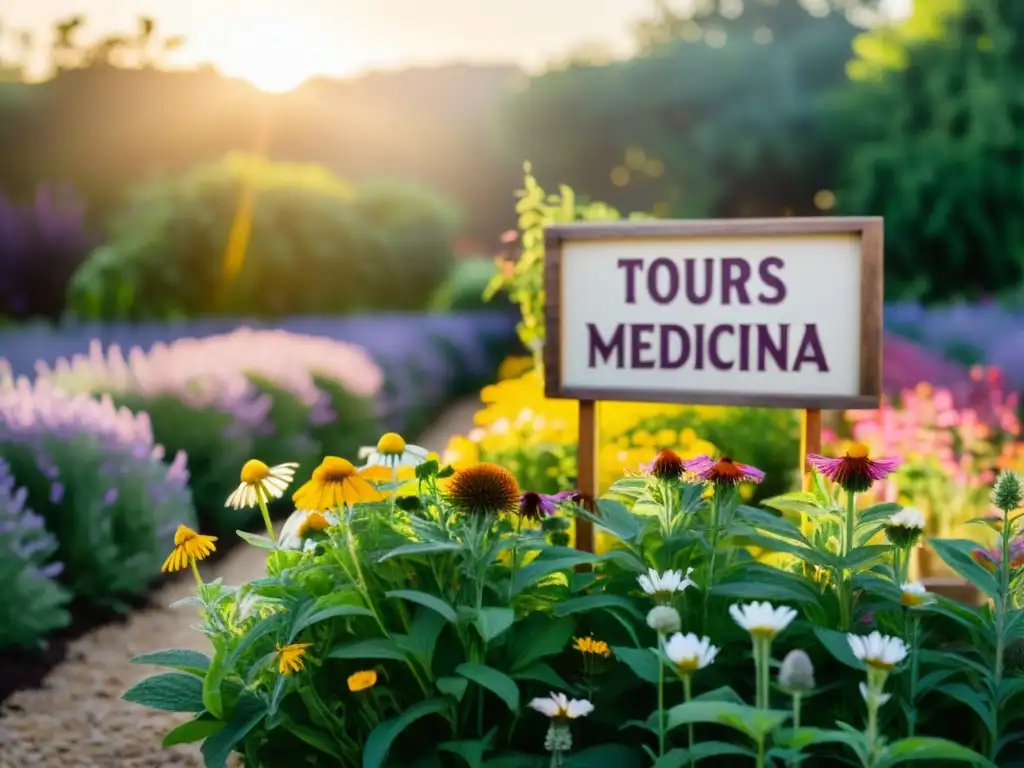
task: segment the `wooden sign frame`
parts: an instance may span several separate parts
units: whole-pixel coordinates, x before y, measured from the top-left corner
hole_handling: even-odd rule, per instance
[[[803,410],[800,464],[801,472],[806,472],[806,454],[821,451],[821,410],[870,409],[879,407],[882,392],[883,224],[882,217],[818,217],[806,218],[691,220],[639,220],[561,224],[545,228],[545,309],[546,339],[544,351],[545,393],[549,398],[578,400],[579,408],[577,489],[591,507],[598,494],[598,469],[599,439],[598,402],[602,400],[675,403],[693,405],[754,406]],[[851,396],[739,393],[680,390],[623,391],[600,387],[566,386],[563,380],[562,359],[564,336],[561,308],[563,281],[563,244],[569,241],[784,237],[818,235],[858,235],[860,246],[860,349],[858,393]],[[588,521],[577,520],[576,547],[593,552],[593,532]]]

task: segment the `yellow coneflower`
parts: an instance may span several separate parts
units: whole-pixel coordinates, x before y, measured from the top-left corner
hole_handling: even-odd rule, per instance
[[[318,512],[307,512],[304,518],[298,527],[297,534],[300,538],[306,536],[313,532],[321,532],[325,531],[330,527],[330,523],[322,513]]]
[[[348,689],[352,692],[359,692],[371,688],[376,684],[378,677],[376,671],[372,670],[363,670],[350,675],[347,680]]]
[[[327,456],[313,472],[312,478],[292,495],[297,508],[320,511],[368,501],[381,501],[384,497],[350,461],[339,457]]]
[[[584,654],[594,655],[609,658],[611,655],[611,651],[607,643],[603,641],[595,640],[590,636],[582,638],[574,638],[574,648]]]
[[[486,517],[503,513],[512,513],[518,509],[520,497],[520,490],[515,476],[508,470],[498,465],[489,463],[481,463],[455,472],[447,488],[445,494],[448,501],[462,513]]]
[[[283,647],[279,645],[276,648],[278,656],[278,668],[281,675],[290,675],[304,669],[304,664],[303,657],[307,648],[312,644],[309,643],[293,643]]]
[[[175,572],[191,566],[198,584],[202,584],[196,563],[213,553],[216,548],[214,543],[218,537],[200,534],[184,525],[179,525],[174,535],[174,549],[162,565],[161,572]]]
[[[240,485],[231,493],[224,505],[235,509],[251,508],[258,505],[262,512],[269,536],[274,540],[274,534],[266,502],[281,497],[293,479],[297,463],[285,463],[270,467],[258,459],[250,459],[244,464],[240,473]]]

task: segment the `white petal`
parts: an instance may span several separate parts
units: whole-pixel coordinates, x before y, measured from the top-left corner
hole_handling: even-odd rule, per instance
[[[529,704],[530,707],[549,717],[554,717],[559,711],[558,704],[551,698],[534,698]]]
[[[586,716],[594,710],[594,706],[587,700],[576,700],[574,699],[568,703],[567,710],[568,716],[574,719],[580,717]]]

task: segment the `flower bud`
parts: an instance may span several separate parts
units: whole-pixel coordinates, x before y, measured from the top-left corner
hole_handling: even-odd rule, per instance
[[[1004,470],[997,478],[992,494],[992,504],[1005,513],[1010,512],[1019,508],[1024,497],[1020,478],[1014,471]]]
[[[681,618],[678,612],[675,608],[668,606],[656,606],[650,610],[647,616],[647,622],[650,627],[662,635],[666,635],[681,631]]]
[[[552,722],[550,725],[545,738],[544,746],[546,751],[551,752],[569,752],[572,748],[572,735],[570,729],[563,724]]]
[[[808,655],[803,650],[792,650],[784,657],[778,676],[778,682],[781,687],[792,693],[807,693],[815,689],[814,671],[812,663]]]

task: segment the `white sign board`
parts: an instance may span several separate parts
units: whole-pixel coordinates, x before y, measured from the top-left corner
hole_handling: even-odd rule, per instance
[[[548,396],[588,400],[623,400],[755,405],[825,409],[877,407],[881,387],[882,229],[881,219],[812,218],[808,219],[625,222],[563,225],[546,229],[547,346],[545,352]]]

